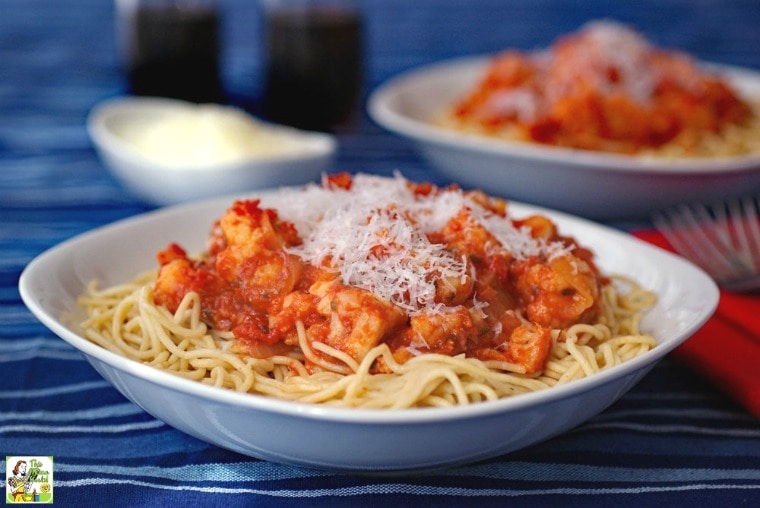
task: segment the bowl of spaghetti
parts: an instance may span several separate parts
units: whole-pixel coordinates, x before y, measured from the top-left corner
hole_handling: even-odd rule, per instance
[[[391,79],[372,93],[367,107],[372,118],[386,129],[411,140],[436,169],[453,181],[510,198],[601,220],[647,218],[652,211],[688,201],[707,201],[760,191],[760,74],[753,70],[699,62],[683,53],[658,48],[630,28],[610,21],[597,21],[559,39],[546,50],[530,52],[506,50],[497,54],[458,58],[414,69]]]
[[[622,233],[560,212],[495,198],[480,192],[363,174],[326,176],[321,183],[209,200],[154,211],[80,235],[38,256],[24,271],[18,286],[25,304],[45,325],[79,350],[105,379],[152,415],[185,432],[219,446],[261,459],[335,469],[374,471],[410,470],[466,463],[515,451],[577,426],[617,400],[669,352],[696,331],[717,307],[718,289],[705,273],[686,261]]]

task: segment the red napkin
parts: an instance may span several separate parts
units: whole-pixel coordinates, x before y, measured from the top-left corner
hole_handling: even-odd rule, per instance
[[[719,303],[716,312],[699,331],[674,351],[676,357],[712,381],[755,416],[760,418],[760,295],[738,293],[721,290]],[[634,231],[634,236],[670,251],[675,250],[659,232],[651,230]]]

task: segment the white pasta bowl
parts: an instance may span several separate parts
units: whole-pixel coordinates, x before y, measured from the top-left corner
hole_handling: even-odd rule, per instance
[[[233,139],[240,132],[217,133],[201,139],[187,150],[199,155],[194,161],[192,156],[184,157],[179,162],[146,154],[136,142],[140,135],[158,124],[185,114],[197,105],[178,100],[152,97],[120,97],[102,102],[94,107],[87,118],[87,131],[102,162],[120,184],[133,195],[152,205],[169,205],[204,198],[282,185],[296,185],[318,180],[321,174],[328,170],[335,156],[337,144],[334,135],[300,130],[284,126],[264,123],[249,117],[264,129],[269,137],[277,136],[278,141],[288,145],[277,153],[249,154],[221,158],[217,161],[207,154]],[[166,139],[166,144],[177,143],[183,140]]]
[[[654,349],[628,362],[583,379],[552,388],[500,400],[460,407],[393,410],[350,409],[284,401],[213,387],[176,376],[107,351],[82,337],[77,324],[83,313],[76,301],[89,282],[96,278],[103,287],[132,279],[137,274],[154,266],[155,253],[172,241],[196,252],[205,248],[206,232],[233,200],[230,196],[161,209],[85,233],[44,252],[26,267],[19,282],[20,293],[29,310],[57,335],[80,351],[99,373],[129,399],[155,417],[180,430],[217,446],[266,460],[324,468],[359,471],[400,471],[462,464],[506,454],[572,429],[600,412],[621,397],[661,359],[700,328],[716,309],[719,290],[707,275],[689,262],[623,233],[575,217],[516,202],[509,206],[516,217],[541,212],[556,221],[562,233],[572,235],[596,251],[599,267],[605,272],[631,276],[658,295],[657,304],[645,314],[641,326],[658,340]],[[260,194],[263,206],[276,206],[277,195],[271,191]]]
[[[620,155],[499,139],[473,133],[459,132],[433,124],[433,120],[478,82],[490,57],[479,56],[449,60],[409,71],[391,79],[373,92],[368,100],[368,110],[372,119],[386,129],[411,141],[423,156],[444,176],[467,187],[482,189],[492,194],[600,220],[648,218],[651,212],[680,203],[711,201],[760,191],[760,154],[710,159],[673,159]],[[741,95],[760,101],[760,72],[724,66],[713,66],[732,82]]]

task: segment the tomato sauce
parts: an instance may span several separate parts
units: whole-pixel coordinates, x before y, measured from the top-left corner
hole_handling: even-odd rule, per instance
[[[212,228],[206,254],[192,259],[179,245],[171,244],[157,255],[160,268],[154,289],[154,301],[174,312],[189,291],[200,295],[202,319],[210,328],[233,333],[240,351],[260,358],[299,350],[298,322],[302,324],[309,342],[321,342],[358,360],[379,343],[387,343],[397,361],[403,362],[415,355],[429,352],[511,362],[523,367],[528,374],[542,369],[552,343],[551,329],[567,327],[577,322],[592,322],[597,316],[601,306],[600,288],[606,282],[600,277],[589,250],[579,247],[573,238],[560,236],[552,222],[538,215],[514,223],[536,242],[555,242],[562,246],[563,254],[551,257],[541,252],[517,258],[466,207],[450,218],[443,229],[427,234],[434,245],[442,245],[454,260],[466,258],[468,268],[458,276],[446,276],[434,270],[424,277],[435,282],[435,309],[410,312],[368,290],[346,284],[333,267],[309,263],[293,252],[304,241],[292,223],[282,220],[276,210],[261,208],[258,200],[241,200],[234,203]],[[507,203],[472,192],[473,202],[482,202],[491,214],[504,215]],[[351,178],[344,175],[326,180],[327,188],[346,193],[352,186]],[[393,257],[394,241],[382,247],[369,247],[368,258]],[[428,197],[444,191],[426,183],[413,188],[414,195]],[[391,216],[401,220],[402,212],[394,208]],[[349,237],[361,232],[343,231]]]

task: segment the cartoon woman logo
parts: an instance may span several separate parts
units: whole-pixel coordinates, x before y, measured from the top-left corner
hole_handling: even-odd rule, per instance
[[[14,475],[7,479],[12,490],[12,494],[15,502],[20,502],[24,501],[24,494],[31,489],[31,483],[27,471],[28,467],[26,461],[19,460],[12,471]]]

